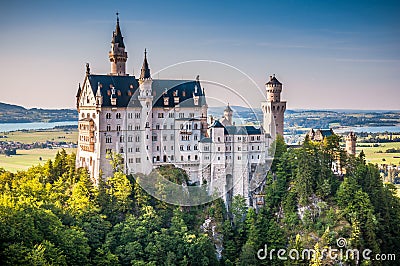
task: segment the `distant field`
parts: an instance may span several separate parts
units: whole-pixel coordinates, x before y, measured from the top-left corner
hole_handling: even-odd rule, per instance
[[[394,156],[400,157],[400,153],[386,153],[385,151],[388,149],[392,148],[396,148],[396,149],[400,148],[400,142],[392,142],[390,143],[381,143],[379,147],[357,147],[356,150],[357,150],[357,154],[363,150],[366,156],[367,163],[368,162],[372,163],[385,164],[392,164],[399,165],[400,163],[400,158],[393,158]],[[370,143],[358,143],[356,144],[365,145],[373,145]],[[382,153],[378,152],[381,151]]]
[[[0,138],[0,141],[17,141],[23,143],[27,143],[29,144],[35,142],[44,142],[48,140],[51,141],[56,141],[61,142],[63,141],[68,142],[72,142],[76,143],[78,138],[78,132],[76,131],[49,130],[48,130],[46,131],[28,131],[26,132],[22,131],[18,131],[6,133],[1,133],[2,136],[7,136],[7,138]]]
[[[32,165],[43,164],[49,159],[54,159],[56,154],[59,149],[32,149],[30,150],[17,150],[17,155],[15,155],[8,157],[4,155],[0,155],[0,167],[12,172],[16,172],[19,170],[25,170],[32,166]],[[76,149],[70,148],[65,149],[67,153],[71,153],[76,151]],[[39,158],[42,157],[42,160]]]

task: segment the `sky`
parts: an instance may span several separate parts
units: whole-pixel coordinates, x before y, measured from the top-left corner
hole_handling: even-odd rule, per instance
[[[158,74],[152,74],[154,78],[172,78],[193,79],[199,74],[204,86],[207,94],[233,105],[241,103],[222,87],[213,87],[212,82],[225,84],[241,95],[253,106],[257,106],[265,93],[264,85],[273,73],[283,84],[282,99],[287,101],[287,109],[361,109],[376,110],[381,109],[400,110],[400,1],[334,1],[330,0],[314,1],[156,1],[2,1],[0,21],[0,101],[27,107],[52,108],[74,108],[78,84],[84,81],[86,61],[90,63],[91,73],[106,74],[111,70],[108,55],[112,33],[115,28],[116,12],[120,12],[120,24],[128,54],[127,73],[138,75],[143,59],[143,50],[147,47],[150,66],[152,73],[168,68]],[[178,63],[193,60],[183,65]]]

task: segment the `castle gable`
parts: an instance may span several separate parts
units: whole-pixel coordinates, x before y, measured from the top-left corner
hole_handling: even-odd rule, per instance
[[[82,107],[95,107],[96,104],[95,99],[95,94],[93,91],[91,84],[85,80],[83,88],[81,90],[79,97],[79,106]]]

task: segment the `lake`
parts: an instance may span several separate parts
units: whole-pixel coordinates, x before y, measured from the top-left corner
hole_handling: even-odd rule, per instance
[[[373,133],[388,132],[400,132],[400,125],[396,125],[398,126],[383,126],[379,127],[379,126],[370,127],[366,126],[358,127],[353,127],[335,128],[332,130],[336,133],[341,133],[351,131],[358,133],[363,132]]]
[[[59,122],[51,122],[47,123],[45,122],[25,123],[0,123],[0,132],[6,132],[20,130],[41,129],[50,129],[59,126],[78,125],[77,121],[63,121]]]

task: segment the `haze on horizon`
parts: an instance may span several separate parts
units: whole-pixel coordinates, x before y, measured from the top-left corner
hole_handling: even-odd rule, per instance
[[[259,107],[260,98],[257,89],[263,90],[269,75],[275,74],[283,84],[282,99],[288,102],[288,109],[339,109],[400,110],[400,30],[400,1],[303,1],[256,1],[251,4],[240,1],[203,1],[199,3],[188,1],[139,1],[134,3],[130,1],[87,1],[83,3],[76,1],[9,1],[2,4],[2,15],[0,19],[0,58],[1,102],[21,105],[26,107],[55,108],[74,108],[78,83],[83,81],[86,62],[90,62],[92,73],[105,74],[110,72],[108,57],[112,32],[115,26],[115,12],[119,10],[121,27],[128,54],[127,71],[138,76],[143,58],[143,49],[147,48],[152,73],[179,62],[202,59],[222,62],[241,70],[253,79],[258,88],[253,83],[252,93],[247,93],[249,80],[238,71],[218,71],[203,64],[189,71],[177,71],[178,78],[193,79],[199,74],[201,78],[226,82],[248,98],[252,106]],[[237,104],[234,99],[227,99],[225,90],[211,89],[216,97]]]

